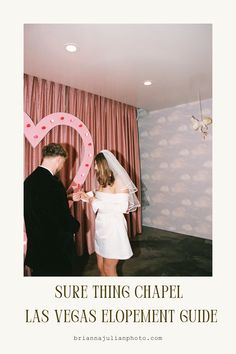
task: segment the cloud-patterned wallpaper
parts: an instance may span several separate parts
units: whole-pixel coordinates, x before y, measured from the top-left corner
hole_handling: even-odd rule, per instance
[[[150,112],[140,111],[138,116],[139,136],[140,142],[143,212],[143,225],[209,239],[212,239],[212,126],[209,126],[208,135],[204,141],[200,132],[192,129],[191,116],[200,117],[200,111],[199,102],[193,102],[158,111]],[[202,114],[212,116],[212,99],[202,101]]]

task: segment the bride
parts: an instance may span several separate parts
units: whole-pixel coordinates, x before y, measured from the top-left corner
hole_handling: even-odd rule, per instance
[[[78,200],[80,199],[90,203],[96,216],[95,225],[95,250],[97,257],[97,264],[101,276],[117,276],[116,268],[119,261],[130,258],[133,254],[129,241],[127,230],[127,223],[123,214],[135,211],[140,205],[135,193],[138,190],[125,170],[120,164],[114,155],[109,150],[103,150],[95,156],[95,163],[96,179],[98,183],[98,189],[94,192],[78,192]]]

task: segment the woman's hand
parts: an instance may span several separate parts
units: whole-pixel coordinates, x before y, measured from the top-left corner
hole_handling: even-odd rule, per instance
[[[89,199],[89,197],[85,192],[81,191],[80,193],[80,197],[82,201],[87,202],[89,202],[90,197]]]
[[[77,202],[81,200],[81,193],[83,192],[80,191],[72,193],[72,200],[75,202]]]
[[[79,192],[75,192],[71,194],[72,200],[75,202],[77,202],[81,200],[81,201],[86,202],[92,202],[94,198],[93,193],[91,192],[86,193],[83,191],[77,191]]]

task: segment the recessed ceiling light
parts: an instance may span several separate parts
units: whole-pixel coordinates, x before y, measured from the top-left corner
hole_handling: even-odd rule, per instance
[[[65,44],[65,49],[69,52],[76,52],[77,50],[77,46],[75,44],[71,43],[67,44]]]
[[[152,85],[152,82],[149,80],[145,81],[144,84],[145,86],[149,86]]]

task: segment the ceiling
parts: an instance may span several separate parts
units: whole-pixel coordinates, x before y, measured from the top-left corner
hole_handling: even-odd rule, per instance
[[[83,90],[122,102],[150,111],[156,110],[198,100],[199,93],[203,99],[212,97],[212,28],[210,24],[25,24],[24,51],[24,71],[28,74]],[[67,52],[63,46],[67,43],[76,43],[79,49],[74,53]],[[146,80],[151,80],[153,84],[149,87],[142,84]]]

